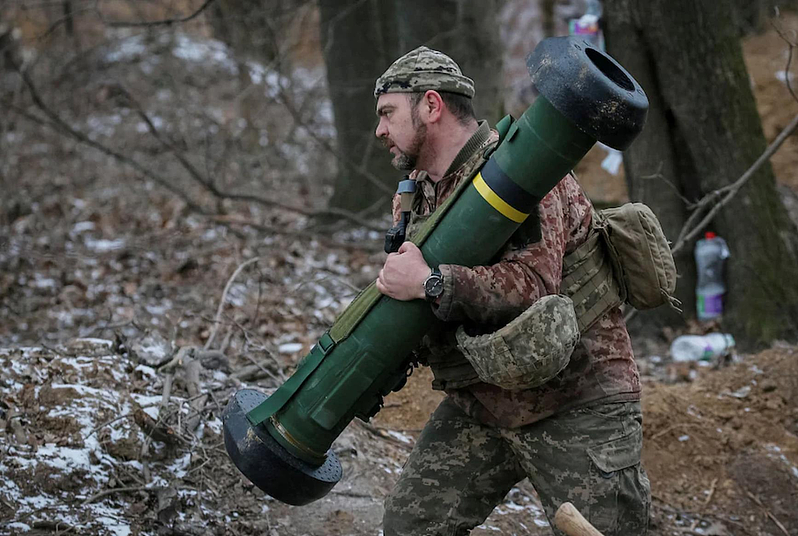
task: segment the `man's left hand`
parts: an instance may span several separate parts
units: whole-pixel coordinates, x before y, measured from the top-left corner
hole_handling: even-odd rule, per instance
[[[425,298],[423,284],[427,277],[431,274],[431,270],[424,259],[420,249],[410,241],[405,241],[396,253],[389,254],[376,282],[377,289],[383,294],[392,298],[402,301]]]

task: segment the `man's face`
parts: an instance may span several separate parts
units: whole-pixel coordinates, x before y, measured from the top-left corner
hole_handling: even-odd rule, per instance
[[[415,169],[418,159],[427,137],[427,128],[419,119],[418,106],[412,106],[410,100],[410,94],[402,93],[388,93],[379,96],[377,103],[377,113],[379,121],[375,134],[390,151],[393,156],[392,165],[400,170],[410,170]]]

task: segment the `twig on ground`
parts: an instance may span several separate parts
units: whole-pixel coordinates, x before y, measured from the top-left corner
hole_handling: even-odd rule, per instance
[[[164,488],[158,487],[136,486],[138,487],[130,487],[110,488],[91,496],[81,504],[86,505],[96,501],[106,496],[117,493],[146,491],[151,493],[159,491]]]
[[[282,380],[269,370],[262,365],[267,361],[258,362],[246,352],[240,354],[253,363],[252,365],[243,367],[232,374],[232,377],[241,381],[256,381],[267,376],[279,384],[284,382],[284,377]],[[260,372],[264,373],[261,375],[258,373]],[[272,357],[270,360],[275,361]]]
[[[36,520],[31,523],[31,527],[38,530],[50,531],[54,534],[58,536],[69,534],[81,527],[79,527],[60,520]]]
[[[310,283],[317,283],[323,281],[327,279],[332,279],[347,287],[357,293],[363,289],[358,288],[347,281],[339,275],[330,271],[326,271],[326,273],[321,276],[313,280],[305,280],[296,285],[293,291],[296,292],[306,285]]]
[[[184,426],[185,432],[191,435],[199,424],[208,397],[207,393],[201,393],[201,387],[200,372],[202,368],[201,362],[197,359],[189,357],[184,359],[185,378],[186,388],[191,400],[189,404],[190,408],[194,411],[194,415],[188,416],[185,421]]]
[[[158,420],[154,419],[139,407],[134,413],[134,419],[137,424],[147,436],[147,439],[154,439],[162,442],[168,445],[173,445],[177,442],[182,439],[172,428],[165,424],[159,416]],[[147,445],[146,440],[141,450],[145,454],[148,449],[143,448]]]
[[[767,517],[771,519],[781,531],[785,536],[790,536],[790,533],[780,521],[773,515],[771,511],[766,508],[759,498],[754,495],[750,491],[746,490],[746,495],[750,498],[761,508],[762,508]]]
[[[221,317],[228,293],[232,284],[241,271],[248,266],[259,261],[261,257],[253,257],[239,265],[225,284],[218,307],[213,328],[211,333],[203,348],[207,351],[213,343],[215,339],[221,319]]]
[[[710,491],[707,498],[704,502],[702,506],[703,509],[706,509],[713,497],[716,489],[717,481],[718,483],[718,478],[714,478],[711,484]]]
[[[85,440],[92,436],[94,434],[103,428],[113,423],[123,419],[132,417],[134,413],[129,413],[120,415],[101,424],[95,427],[85,436],[82,438]]]

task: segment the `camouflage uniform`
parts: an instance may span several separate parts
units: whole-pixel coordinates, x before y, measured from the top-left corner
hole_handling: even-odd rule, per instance
[[[519,229],[492,265],[469,268],[456,265],[440,265],[445,291],[434,311],[445,327],[425,337],[418,355],[431,366],[434,376],[433,387],[448,394],[425,427],[385,508],[384,536],[464,535],[483,521],[515,483],[528,476],[538,492],[550,521],[561,502],[570,501],[606,536],[646,534],[650,496],[648,480],[640,464],[642,437],[639,377],[621,310],[616,306],[583,333],[567,367],[545,384],[527,390],[508,390],[482,382],[457,346],[456,331],[460,325],[472,334],[491,332],[511,321],[543,296],[560,293],[563,258],[586,240],[591,229],[591,206],[575,179],[569,174],[542,200],[536,213]],[[414,172],[418,187],[411,217],[410,232],[480,168],[485,150],[496,143],[499,136],[482,121],[477,131],[457,155],[442,179],[435,184],[422,172]],[[425,77],[436,69],[417,58],[428,54],[420,48],[397,60],[378,81],[375,96],[381,92],[437,89],[462,82],[449,76],[460,72],[452,60],[439,53],[431,59],[447,63],[440,80]],[[420,80],[413,68],[423,62],[425,75]],[[394,220],[399,221],[399,197],[394,199]],[[395,70],[397,65],[410,71]]]

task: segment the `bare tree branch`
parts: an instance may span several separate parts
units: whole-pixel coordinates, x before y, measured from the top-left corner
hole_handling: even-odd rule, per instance
[[[695,204],[695,209],[686,222],[672,250],[673,255],[678,253],[683,247],[703,230],[722,207],[728,203],[760,168],[798,128],[798,114],[790,122],[745,173],[733,183],[707,194]],[[775,29],[788,46],[788,57],[784,72],[787,87],[794,100],[798,101],[798,97],[791,87],[790,78],[790,70],[793,48],[797,45],[789,40],[781,29],[774,24]],[[715,203],[706,215],[701,219],[704,209]]]
[[[759,169],[781,146],[787,138],[795,132],[798,127],[798,115],[796,115],[790,123],[747,171],[734,183],[719,190],[707,194],[704,199],[714,199],[721,195],[726,194],[691,231],[686,223],[676,244],[671,251],[675,254],[706,227],[718,211],[731,200]],[[696,210],[690,218],[691,221],[696,214],[700,214],[700,210]]]
[[[259,261],[261,257],[254,257],[240,264],[233,273],[227,282],[223,290],[217,310],[216,316],[213,329],[204,347],[205,351],[209,349],[213,343],[216,336],[221,319],[221,317],[228,293],[232,284],[241,271],[247,266]]]
[[[299,112],[287,96],[281,85],[277,100],[284,105],[286,109],[291,115],[296,123],[302,127],[314,141],[331,154],[341,163],[354,171],[361,173],[368,181],[387,194],[392,196],[395,192],[393,189],[385,185],[380,179],[363,167],[358,165],[343,158],[327,141],[322,139],[308,126],[304,123]]]
[[[49,122],[45,121],[10,103],[6,103],[8,107],[18,114],[30,120],[44,125],[53,127],[57,130],[67,134],[80,142],[93,148],[131,167],[143,175],[177,195],[187,203],[191,209],[201,213],[205,212],[201,207],[186,197],[185,193],[170,182],[139,163],[133,159],[117,151],[91,139],[65,122],[61,117],[45,104],[30,76],[13,61],[12,66],[21,77],[37,108],[47,116]]]
[[[361,226],[374,230],[382,230],[378,226],[348,211],[336,208],[318,210],[286,204],[275,200],[252,194],[227,193],[219,190],[212,181],[204,177],[188,160],[185,155],[159,133],[150,119],[130,93],[120,86],[116,86],[134,108],[139,116],[145,123],[151,135],[173,154],[192,179],[217,198],[257,203],[266,206],[279,208],[314,218],[332,216],[348,219]],[[157,174],[130,157],[94,140],[67,124],[61,117],[45,104],[36,86],[28,74],[16,64],[12,62],[12,66],[21,77],[37,108],[47,116],[48,122],[10,103],[6,103],[12,111],[32,121],[54,128],[132,168],[178,196],[185,201],[191,210],[204,215],[209,213],[188,197],[186,193],[165,178]]]
[[[364,227],[374,230],[381,230],[383,229],[351,212],[336,208],[329,208],[325,210],[315,210],[287,204],[268,198],[252,194],[243,194],[221,191],[214,183],[210,177],[205,177],[194,165],[189,162],[184,153],[163,137],[136,99],[123,87],[116,86],[118,90],[132,106],[138,115],[145,123],[152,136],[171,152],[193,179],[217,198],[238,201],[252,202],[267,206],[272,206],[311,217],[320,217],[333,216],[347,219]]]
[[[785,80],[788,89],[794,100],[798,102],[798,98],[792,86],[790,77],[791,73],[790,71],[793,55],[793,49],[797,46],[796,43],[788,39],[783,30],[774,22],[772,22],[772,26],[779,35],[788,45],[788,57],[784,72]],[[793,30],[793,34],[796,34],[795,30]]]
[[[160,20],[156,21],[109,21],[100,16],[104,23],[112,27],[138,27],[165,26],[187,22],[197,17],[207,9],[215,0],[206,0],[195,12],[185,17]]]

